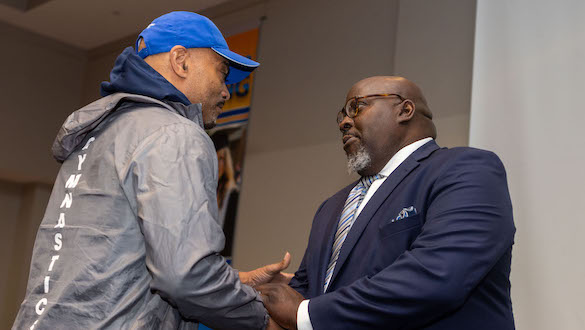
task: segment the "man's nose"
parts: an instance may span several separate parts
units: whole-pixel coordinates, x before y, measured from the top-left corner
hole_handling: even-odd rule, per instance
[[[223,89],[221,93],[222,98],[226,101],[228,101],[231,97],[231,96],[227,87],[228,86],[224,84]]]
[[[348,130],[355,125],[353,119],[346,115],[343,118],[343,119],[338,125],[341,132],[344,132]]]

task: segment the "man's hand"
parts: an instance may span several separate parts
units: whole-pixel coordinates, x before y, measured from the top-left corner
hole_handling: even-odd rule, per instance
[[[291,257],[290,253],[286,252],[285,256],[280,262],[264,266],[254,270],[247,272],[239,272],[239,276],[242,283],[255,287],[262,284],[269,283],[281,283],[288,284],[292,278],[294,274],[280,272],[289,266]]]
[[[279,325],[274,320],[270,318],[268,324],[266,328],[266,330],[286,330],[283,328]]]
[[[271,318],[281,326],[287,329],[297,329],[297,311],[300,304],[304,299],[304,297],[296,291],[286,284],[278,283],[271,283],[257,286],[256,288],[260,293],[264,304],[269,313]]]

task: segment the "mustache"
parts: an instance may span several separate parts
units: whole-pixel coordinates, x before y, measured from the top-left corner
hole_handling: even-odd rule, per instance
[[[349,130],[349,129],[345,130],[341,130],[341,133],[342,137],[347,135],[348,136],[358,137],[355,133],[351,133]]]

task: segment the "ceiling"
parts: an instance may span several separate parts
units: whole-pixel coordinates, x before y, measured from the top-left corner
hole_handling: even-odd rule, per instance
[[[200,11],[223,4],[230,0],[98,0],[0,0],[0,21],[62,42],[84,50],[90,50],[103,45],[140,32],[144,28],[155,18],[165,13],[176,10]]]

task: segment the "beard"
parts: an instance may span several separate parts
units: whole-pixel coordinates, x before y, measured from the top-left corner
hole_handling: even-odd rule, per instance
[[[215,127],[216,126],[216,122],[214,121],[212,122],[210,122],[204,123],[204,128],[205,130],[209,130]]]
[[[354,172],[359,173],[368,167],[371,163],[371,157],[363,145],[360,145],[358,149],[355,153],[351,154],[347,154],[348,161],[347,166],[347,170],[350,175]]]
[[[221,101],[216,104],[217,105],[211,106],[204,104],[202,106],[202,114],[204,126],[204,128],[208,130],[213,128],[216,126],[216,122],[219,115],[221,114],[225,101]]]

